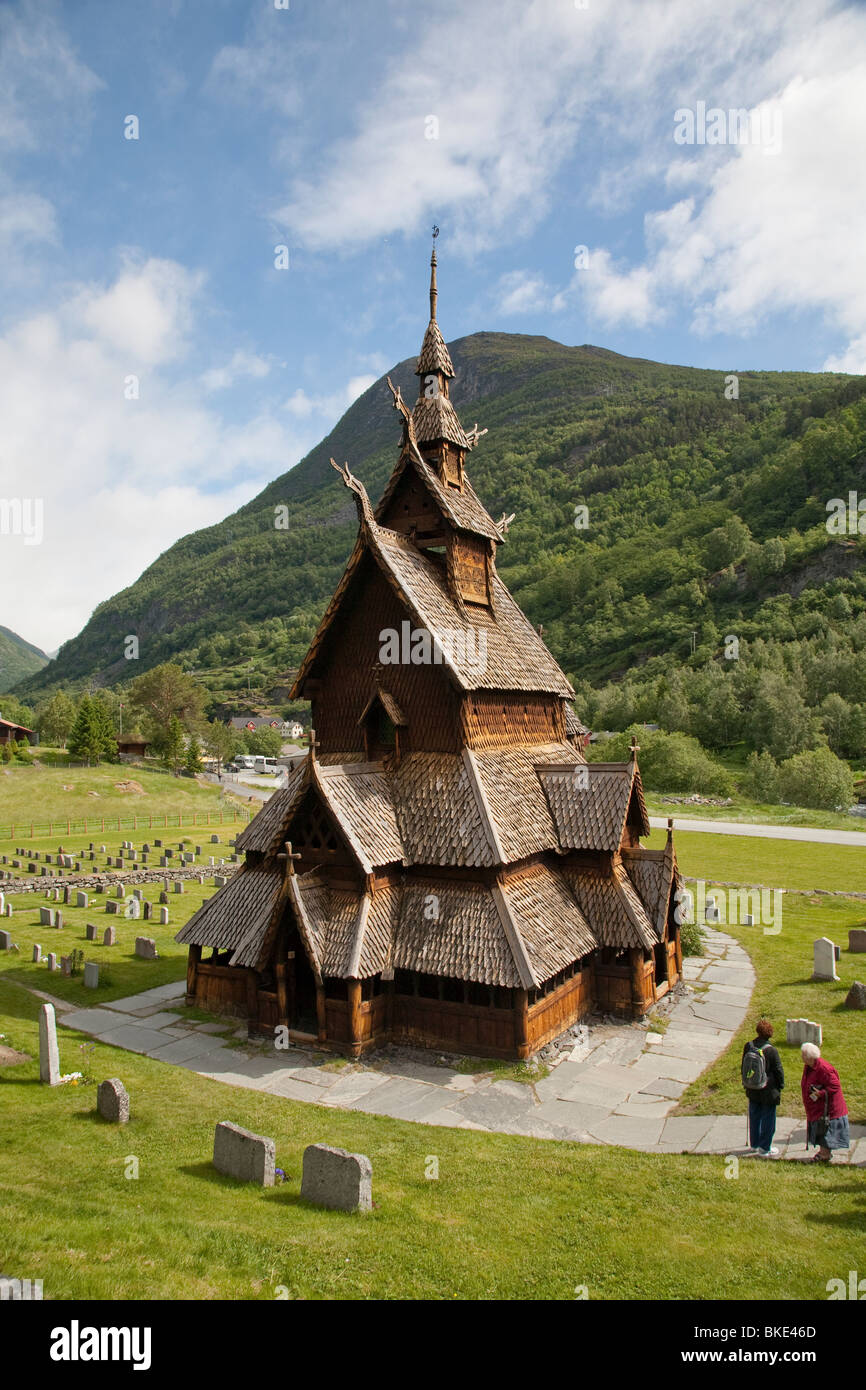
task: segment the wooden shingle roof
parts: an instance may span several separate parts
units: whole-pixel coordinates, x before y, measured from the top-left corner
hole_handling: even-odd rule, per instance
[[[504,539],[501,529],[490,517],[468,479],[464,478],[463,489],[458,489],[444,485],[435,470],[420,453],[410,438],[402,453],[397,465],[375,510],[377,522],[383,518],[397,484],[407,468],[411,468],[420,479],[443,514],[456,528],[475,533],[500,542]]]
[[[413,408],[412,417],[415,434],[420,444],[433,442],[442,439],[447,440],[466,450],[470,447],[470,443],[451,402],[443,393],[439,392],[429,398],[420,397]]]
[[[233,951],[229,965],[253,966],[258,963],[272,920],[279,905],[284,880],[282,871],[276,864],[254,867],[247,864],[231,877],[226,885],[202,905],[175,937],[176,942]]]
[[[600,943],[561,874],[540,863],[514,878],[506,878],[502,885],[502,892],[509,905],[511,916],[521,936],[534,974],[538,983],[553,977],[577,959],[592,952]]]
[[[607,869],[587,865],[576,866],[565,863],[561,871],[584,915],[601,945],[622,949],[634,947],[651,950],[657,939],[644,907],[631,881],[623,868],[615,864]]]
[[[670,838],[664,851],[653,851],[645,849],[623,852],[623,863],[647,911],[648,916],[659,939],[663,938],[667,921],[671,893],[678,887],[680,882],[672,841]]]
[[[431,882],[409,882],[404,886],[400,922],[394,952],[394,967],[490,985],[520,987],[522,980],[490,890],[485,884],[435,880]]]
[[[431,318],[425,334],[415,374],[421,376],[439,371],[452,380],[455,374],[451,357],[436,319]]]
[[[627,816],[633,799],[642,834],[649,834],[650,828],[639,771],[635,762],[623,764],[585,763],[578,770],[569,765],[538,767],[538,775],[544,788],[562,848],[616,851],[621,844]]]
[[[316,762],[312,778],[358,858],[360,868],[366,873],[393,862],[401,862],[405,857],[387,777],[381,764],[355,763],[322,766]]]

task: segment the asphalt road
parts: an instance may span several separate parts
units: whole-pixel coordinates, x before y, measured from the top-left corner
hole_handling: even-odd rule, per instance
[[[866,832],[831,830],[803,827],[779,826],[674,817],[674,830],[775,839],[858,846],[866,849]],[[662,817],[650,817],[651,828],[666,829],[667,819]]]

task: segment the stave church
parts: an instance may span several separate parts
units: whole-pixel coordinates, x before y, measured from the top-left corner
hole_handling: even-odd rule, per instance
[[[402,435],[396,465],[376,508],[347,465],[337,468],[358,509],[358,538],[298,674],[290,696],[311,704],[313,729],[307,755],[237,839],[243,865],[176,936],[189,947],[186,1002],[248,1020],[250,1033],[269,1035],[282,1025],[291,1039],[355,1056],[391,1043],[502,1058],[527,1058],[591,1011],[638,1018],[671,988],[683,970],[676,907],[678,876],[671,829],[662,851],[641,845],[650,830],[635,746],[627,763],[587,762],[570,683],[499,577],[495,560],[510,523],[490,517],[467,476],[467,459],[484,431],[463,429],[451,398],[454,367],[438,321],[435,243],[430,280],[430,317],[417,366],[419,397],[411,410],[389,381]]]

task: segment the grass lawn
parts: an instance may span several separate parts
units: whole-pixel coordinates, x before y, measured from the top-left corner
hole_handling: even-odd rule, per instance
[[[862,1173],[741,1163],[737,1179],[726,1178],[723,1157],[651,1156],[622,1150],[437,1128],[292,1102],[207,1081],[186,1070],[97,1044],[88,1063],[96,1079],[120,1074],[131,1095],[132,1119],[126,1127],[109,1126],[96,1117],[94,1086],[47,1088],[38,1082],[37,1002],[0,980],[0,1031],[35,1060],[0,1070],[0,1261],[4,1273],[42,1279],[48,1299],[272,1299],[281,1284],[292,1298],[572,1299],[582,1284],[592,1299],[752,1299],[758,1286],[764,1299],[825,1299],[827,1281],[857,1267],[866,1228]],[[371,1156],[375,1210],[363,1217],[308,1207],[299,1197],[302,1148],[320,1140]],[[219,1176],[210,1165],[214,1124],[226,1118],[274,1138],[287,1183],[265,1191]],[[61,1068],[78,1071],[81,1036],[59,1028]],[[138,1159],[138,1179],[126,1179],[130,1155]],[[438,1180],[427,1179],[432,1156],[438,1160]]]
[[[685,802],[677,803],[665,799],[662,794],[649,792],[645,794],[648,810],[652,816],[673,816],[687,818],[828,829],[862,832],[866,845],[866,818],[835,811],[753,802],[736,793],[729,806],[709,806]]]
[[[118,763],[90,767],[48,766],[37,763],[31,766],[15,765],[0,767],[0,834],[6,834],[4,828],[14,823],[16,842],[28,834],[30,822],[58,822],[57,831],[67,819],[83,821],[86,817],[93,828],[87,832],[89,839],[97,836],[100,819],[137,816],[145,818],[139,828],[146,836],[148,815],[176,817],[180,813],[192,823],[192,813],[217,812],[220,808],[220,789],[216,785]],[[136,782],[143,790],[133,792],[116,784]]]
[[[674,831],[674,840],[679,867],[684,874],[694,877],[788,889],[866,892],[866,840],[863,847],[767,839],[713,833]],[[663,849],[667,832],[655,829],[644,843],[648,848]]]

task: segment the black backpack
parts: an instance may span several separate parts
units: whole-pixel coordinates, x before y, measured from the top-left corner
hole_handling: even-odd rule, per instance
[[[741,1073],[743,1086],[748,1090],[760,1090],[767,1087],[769,1078],[766,1060],[762,1049],[751,1040],[746,1046],[741,1063]]]

